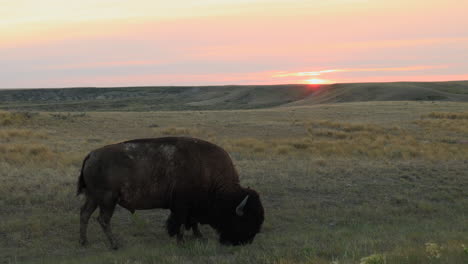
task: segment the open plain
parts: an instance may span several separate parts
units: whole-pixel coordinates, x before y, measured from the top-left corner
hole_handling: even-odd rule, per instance
[[[0,263],[273,263],[282,264],[305,263],[468,263],[468,104],[464,102],[426,101],[377,101],[316,104],[289,103],[273,107],[251,109],[155,111],[138,112],[114,111],[99,112],[80,108],[80,112],[45,112],[38,110],[0,112]],[[241,184],[256,189],[261,195],[266,215],[262,230],[252,245],[235,247],[220,246],[211,228],[202,225],[201,230],[206,239],[197,241],[189,235],[186,244],[180,245],[167,235],[164,226],[169,211],[161,210],[137,211],[134,215],[119,207],[111,222],[122,246],[118,251],[111,251],[104,235],[96,221],[89,221],[89,246],[81,247],[78,242],[79,210],[84,198],[76,196],[76,185],[82,160],[88,152],[101,146],[135,138],[161,137],[170,135],[193,136],[214,142],[228,151],[240,173]]]

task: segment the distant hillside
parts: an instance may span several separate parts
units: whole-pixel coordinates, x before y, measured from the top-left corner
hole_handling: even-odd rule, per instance
[[[281,85],[259,86],[211,86],[189,87],[133,87],[111,88],[74,88],[52,89],[0,90],[0,109],[44,111],[146,111],[169,110],[201,110],[265,108],[286,105],[301,105],[365,101],[435,100],[452,101],[468,101],[468,80],[458,82],[442,82],[420,83],[413,82],[390,83],[363,83],[323,85],[316,92],[310,85]]]
[[[348,102],[373,101],[463,101],[468,102],[468,81],[455,81],[453,82],[405,82],[383,83],[364,83],[336,84],[325,86],[306,98],[294,102],[289,105],[303,105]]]
[[[204,109],[208,110],[221,109],[247,109],[271,107],[285,104],[305,98],[313,92],[305,85],[273,85],[269,86],[214,86],[192,87],[134,87],[112,88],[75,88],[53,89],[9,90],[0,90],[0,108],[5,109],[54,111],[145,111],[168,110],[193,110]]]

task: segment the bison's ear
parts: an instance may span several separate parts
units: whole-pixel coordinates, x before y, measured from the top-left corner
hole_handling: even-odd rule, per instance
[[[249,195],[247,195],[240,203],[236,208],[236,213],[238,216],[242,216],[244,215],[244,211],[243,210],[246,204],[249,197]]]

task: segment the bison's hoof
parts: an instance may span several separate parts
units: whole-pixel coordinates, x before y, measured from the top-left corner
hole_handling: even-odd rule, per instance
[[[206,242],[209,240],[207,238],[203,236],[198,236],[200,237],[195,237],[195,239],[201,242]]]
[[[87,239],[80,239],[79,242],[81,246],[86,246],[88,243]]]
[[[117,243],[112,243],[111,246],[112,251],[113,250],[117,250],[119,247]]]

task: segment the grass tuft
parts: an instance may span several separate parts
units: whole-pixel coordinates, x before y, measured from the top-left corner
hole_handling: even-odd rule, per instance
[[[425,250],[428,257],[428,258],[433,259],[438,259],[441,257],[441,253],[442,247],[440,246],[436,243],[432,243],[428,242],[430,243],[425,243]]]
[[[201,131],[195,128],[179,127],[166,127],[168,128],[156,129],[155,128],[155,132],[159,133],[163,135],[169,136],[195,136],[201,134]]]
[[[42,132],[38,132],[28,129],[4,129],[0,130],[0,140],[3,140],[8,142],[17,139],[45,139],[47,138],[47,134]]]
[[[17,164],[24,164],[30,162],[36,163],[41,162],[54,162],[57,156],[48,146],[40,144],[0,144],[0,161]]]
[[[468,112],[432,112],[427,115],[423,115],[423,117],[431,118],[436,119],[468,119]]]
[[[374,254],[367,257],[361,258],[360,263],[361,264],[386,264],[386,259],[384,255],[378,254]]]
[[[5,126],[15,125],[19,125],[24,124],[27,120],[32,119],[35,115],[36,117],[37,113],[27,112],[16,112],[0,111],[0,125]]]

